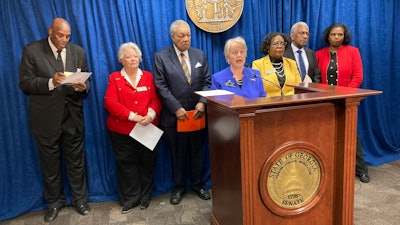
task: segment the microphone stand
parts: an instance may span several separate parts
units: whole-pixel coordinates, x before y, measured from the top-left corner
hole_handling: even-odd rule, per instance
[[[283,90],[282,90],[281,86],[271,81],[266,79],[261,76],[254,73],[253,72],[250,68],[246,62],[245,66],[247,69],[255,78],[258,77],[267,82],[271,84],[272,84],[278,88],[279,88],[281,96],[284,96]]]

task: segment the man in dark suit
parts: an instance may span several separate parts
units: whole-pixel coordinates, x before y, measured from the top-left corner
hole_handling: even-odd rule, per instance
[[[60,84],[66,79],[66,72],[87,71],[86,55],[84,50],[77,45],[69,43],[71,33],[69,23],[61,18],[55,18],[48,30],[49,37],[29,44],[24,47],[20,67],[19,88],[30,96],[30,128],[37,143],[43,176],[44,188],[44,196],[47,201],[48,209],[44,217],[45,222],[53,221],[57,217],[59,210],[66,204],[61,175],[61,159],[64,158],[71,189],[71,199],[78,212],[83,215],[87,215],[90,209],[87,203],[86,176],[86,171],[83,146],[84,146],[84,118],[82,106],[82,98],[89,91],[89,82],[64,85]]]
[[[191,42],[190,29],[189,25],[183,20],[177,20],[172,23],[170,27],[170,35],[174,45],[155,53],[154,60],[153,73],[158,94],[163,105],[163,108],[160,115],[160,125],[164,131],[165,138],[171,150],[173,175],[173,192],[170,199],[171,204],[179,204],[186,189],[187,171],[188,162],[190,162],[190,174],[192,186],[192,190],[201,198],[206,200],[211,198],[209,191],[204,189],[204,183],[202,177],[203,164],[202,149],[205,138],[203,130],[188,132],[177,132],[177,120],[187,120],[188,116],[187,112],[195,109],[194,120],[204,116],[206,100],[193,93],[196,91],[209,90],[211,81],[208,63],[203,51],[190,47]]]
[[[296,22],[291,28],[290,36],[292,41],[290,45],[287,45],[285,50],[284,57],[290,58],[296,61],[298,66],[299,71],[302,77],[302,82],[309,82],[320,83],[321,76],[320,71],[317,64],[315,52],[311,49],[304,46],[306,46],[310,35],[308,25],[304,22]],[[303,62],[300,61],[300,57],[302,57]]]

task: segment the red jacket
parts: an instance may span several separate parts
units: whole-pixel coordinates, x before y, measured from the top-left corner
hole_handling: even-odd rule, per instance
[[[363,80],[363,75],[362,62],[360,54],[358,48],[348,45],[340,47],[337,51],[338,75],[338,86],[344,86],[348,87],[359,88]],[[321,72],[321,83],[326,84],[327,82],[327,69],[329,64],[330,58],[330,54],[329,47],[327,47],[316,51],[316,55],[318,63],[318,66]]]
[[[143,116],[147,115],[148,109],[151,108],[156,112],[156,117],[152,123],[157,126],[159,122],[159,114],[161,110],[161,103],[158,98],[154,84],[153,77],[151,73],[147,71],[142,71],[143,74],[138,84],[136,89],[122,76],[120,71],[112,73],[109,77],[109,81],[104,100],[105,107],[109,114],[106,123],[109,130],[113,132],[124,134],[129,134],[135,125],[137,123],[127,120],[131,111],[139,115]]]

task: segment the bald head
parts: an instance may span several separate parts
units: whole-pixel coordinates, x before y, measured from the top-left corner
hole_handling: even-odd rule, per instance
[[[50,37],[51,42],[54,44],[57,49],[61,50],[66,47],[66,46],[70,39],[71,31],[69,24],[65,19],[61,18],[55,18],[52,23],[50,28],[48,29],[48,33]]]
[[[60,29],[65,28],[70,29],[69,24],[65,19],[61,18],[56,18],[52,21],[51,28],[54,29]]]

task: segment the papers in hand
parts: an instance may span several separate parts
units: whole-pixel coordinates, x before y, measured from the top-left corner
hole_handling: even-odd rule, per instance
[[[151,123],[146,126],[140,125],[142,124],[137,123],[130,133],[129,136],[133,138],[148,148],[153,151],[163,133],[163,131]]]
[[[70,84],[79,83],[83,83],[89,78],[92,73],[93,72],[76,72],[71,74],[70,72],[65,72],[66,76],[67,76],[66,79],[60,84]]]

